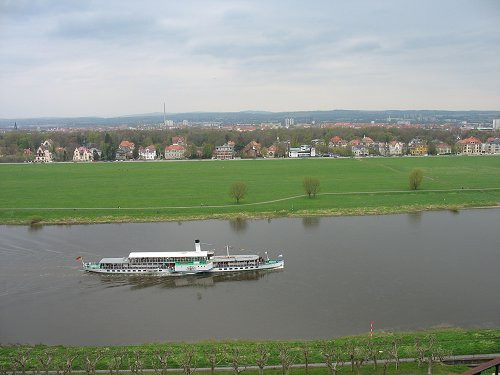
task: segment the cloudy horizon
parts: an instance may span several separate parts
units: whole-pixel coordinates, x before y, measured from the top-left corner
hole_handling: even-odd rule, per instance
[[[247,110],[288,111],[345,109],[374,110],[398,109],[475,110],[500,110],[500,2],[494,0],[392,1],[314,1],[306,3],[297,0],[261,1],[228,0],[169,2],[152,0],[142,1],[50,1],[0,0],[0,118],[98,116],[107,117],[139,113],[161,112],[165,102],[167,112],[234,112]]]

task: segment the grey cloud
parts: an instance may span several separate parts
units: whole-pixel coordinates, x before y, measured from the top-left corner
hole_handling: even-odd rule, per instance
[[[49,14],[57,14],[70,13],[83,10],[88,9],[89,3],[85,1],[75,2],[77,1],[62,1],[40,0],[0,0],[0,16],[19,19],[35,17],[40,17]]]

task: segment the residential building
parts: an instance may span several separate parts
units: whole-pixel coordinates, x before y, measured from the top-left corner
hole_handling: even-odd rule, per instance
[[[154,145],[150,145],[146,147],[140,147],[139,150],[139,159],[144,160],[155,160],[156,158],[156,146]]]
[[[88,162],[93,161],[93,152],[86,147],[82,146],[80,147],[75,148],[73,156],[73,161],[76,162]]]
[[[418,138],[413,138],[408,144],[409,151],[412,156],[423,156],[428,155],[428,147],[426,143],[422,139]]]
[[[338,147],[345,148],[348,146],[348,142],[340,137],[339,136],[335,136],[331,138],[329,142],[329,147],[332,148]]]
[[[116,152],[116,159],[118,160],[122,160],[131,159],[135,145],[134,143],[126,140],[125,140],[120,143],[120,144]]]
[[[438,155],[448,155],[452,153],[452,149],[451,146],[443,142],[438,141],[438,142],[435,143],[436,153]]]
[[[289,150],[288,156],[291,158],[316,157],[316,150],[313,146],[307,145],[301,145],[300,147],[294,148],[291,147]]]
[[[364,156],[368,156],[369,154],[369,148],[358,139],[355,139],[351,141],[350,140],[349,144],[351,147],[352,155],[357,157]]]
[[[184,137],[177,136],[173,136],[175,137],[172,137],[172,143],[173,145],[177,145],[186,146],[186,141]]]
[[[53,143],[50,139],[45,141],[41,144],[37,150],[34,162],[38,162],[42,163],[51,162],[53,161],[53,155],[50,151],[50,149],[53,145]]]
[[[267,150],[267,157],[270,158],[274,158],[276,154],[277,148],[277,146],[273,144]]]
[[[177,160],[184,159],[185,155],[186,149],[183,145],[175,144],[176,145],[172,145],[165,147],[164,154],[165,159],[168,160]]]
[[[388,143],[388,155],[391,156],[400,156],[404,154],[404,152],[405,144],[402,142],[396,141],[392,141]]]
[[[366,146],[369,147],[374,143],[373,139],[372,139],[369,137],[363,136],[362,140],[361,138],[361,143]]]
[[[481,148],[482,143],[481,140],[475,137],[471,137],[464,139],[457,142],[457,147],[459,152],[466,155],[477,155],[481,154]]]
[[[234,159],[235,155],[234,148],[234,142],[231,142],[231,141],[223,145],[215,147],[214,158],[218,160]]]
[[[482,144],[481,148],[482,152],[482,153],[489,154],[500,154],[500,138],[488,138],[486,142]]]
[[[247,158],[253,158],[260,157],[261,155],[261,144],[255,141],[252,141],[246,145],[242,151],[243,156]]]

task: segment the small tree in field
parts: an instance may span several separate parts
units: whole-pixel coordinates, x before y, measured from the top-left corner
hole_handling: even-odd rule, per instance
[[[410,172],[409,179],[409,186],[411,190],[417,190],[419,187],[422,181],[423,177],[423,173],[421,169],[414,169]]]
[[[239,201],[244,198],[247,192],[247,185],[243,182],[236,182],[231,185],[231,186],[229,190],[229,195],[236,200],[236,203],[239,204]]]
[[[318,193],[320,188],[320,184],[319,179],[312,177],[305,177],[303,181],[303,186],[306,193],[307,195],[308,193],[309,198],[314,197],[315,197],[317,193]]]

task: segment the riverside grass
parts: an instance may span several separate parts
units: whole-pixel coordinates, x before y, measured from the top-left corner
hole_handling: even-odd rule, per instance
[[[306,343],[310,350],[309,363],[323,363],[321,349],[326,342],[332,344],[332,340],[310,340],[308,341],[223,341],[187,343],[158,343],[129,346],[100,347],[80,346],[52,346],[38,345],[34,346],[8,345],[0,346],[0,367],[9,368],[12,363],[12,359],[20,351],[31,350],[27,369],[33,370],[39,364],[38,357],[43,356],[47,349],[54,353],[54,360],[52,365],[54,369],[68,358],[77,356],[73,364],[73,370],[82,370],[84,366],[84,358],[87,354],[92,358],[99,349],[105,353],[97,365],[97,369],[106,370],[108,364],[113,358],[114,352],[125,358],[120,369],[128,369],[135,358],[134,353],[139,351],[145,368],[154,368],[154,351],[168,349],[172,351],[169,368],[179,368],[179,360],[182,356],[184,348],[188,347],[194,350],[196,367],[201,368],[210,367],[205,354],[214,347],[227,355],[217,366],[224,367],[229,367],[231,350],[236,347],[240,349],[243,359],[240,365],[255,365],[255,353],[258,346],[263,345],[267,348],[270,354],[268,365],[279,365],[279,349],[281,345],[286,345],[290,350],[295,364],[303,364],[302,348]],[[500,352],[500,330],[494,329],[442,329],[437,330],[397,333],[375,332],[373,338],[377,350],[382,350],[379,356],[380,363],[384,357],[383,353],[387,353],[395,337],[399,344],[399,358],[411,358],[415,356],[414,345],[417,338],[424,344],[430,335],[434,336],[438,345],[451,355],[492,354]],[[363,349],[370,335],[361,336],[344,337],[333,339],[335,345],[345,348],[351,343]],[[426,366],[419,369],[413,364],[404,364],[398,373],[426,373]],[[436,373],[462,372],[466,369],[462,366],[446,366]],[[368,364],[363,367],[363,373],[381,373],[381,367],[375,372],[372,365]],[[316,369],[311,374],[327,374],[327,369]],[[342,371],[350,374],[350,368],[346,367]],[[395,373],[391,364],[389,373]],[[291,373],[304,373],[302,369]],[[345,354],[345,361],[348,362],[348,354]],[[435,370],[439,370],[440,366],[435,366]],[[273,373],[270,369],[265,373]]]
[[[127,222],[233,218],[250,218],[379,214],[407,212],[435,209],[455,209],[469,207],[500,206],[500,156],[460,157],[355,158],[341,159],[324,158],[211,161],[142,162],[89,163],[85,164],[65,163],[0,165],[0,224],[33,224]],[[249,193],[237,205],[228,193],[229,187],[236,181],[246,182]],[[320,193],[312,200],[303,192],[303,179],[309,175],[320,180]],[[421,169],[425,176],[418,191],[410,191],[408,184],[409,172],[415,168]]]

